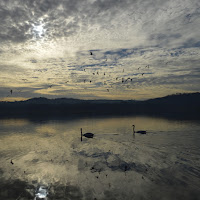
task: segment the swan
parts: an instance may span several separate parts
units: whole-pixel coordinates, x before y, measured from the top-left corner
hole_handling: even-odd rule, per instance
[[[146,134],[146,131],[140,130],[136,132],[135,131],[135,125],[131,125],[133,126],[133,135],[135,133]]]
[[[82,134],[82,127],[81,130],[81,142],[82,140],[82,136],[89,138],[93,138],[94,134],[92,133],[88,133]]]

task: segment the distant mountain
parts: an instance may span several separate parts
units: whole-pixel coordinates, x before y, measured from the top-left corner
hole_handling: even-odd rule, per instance
[[[29,115],[41,116],[39,115],[65,116],[73,114],[77,115],[94,114],[96,115],[101,114],[149,114],[174,113],[196,115],[200,115],[200,93],[186,93],[182,94],[176,94],[163,97],[159,98],[151,99],[145,101],[125,100],[84,100],[69,98],[65,98],[49,99],[42,97],[38,98],[34,98],[23,101],[11,102],[0,102],[0,117],[8,116]]]
[[[85,100],[70,98],[63,98],[49,99],[44,97],[40,97],[38,98],[32,98],[24,101],[6,102],[0,102],[1,103],[18,104],[39,104],[43,105],[56,104],[56,105],[63,104],[96,104],[111,104],[127,102],[127,103],[130,102],[132,103],[137,101],[131,100]]]
[[[66,104],[77,103],[81,101],[82,100],[70,98],[64,98],[50,99],[42,97],[38,97],[40,98],[34,98],[19,102],[21,103],[30,104]]]
[[[198,93],[181,93],[170,95],[164,97],[152,99],[148,99],[150,100],[145,101],[146,103],[161,104],[199,104],[200,102],[200,93],[196,92]]]

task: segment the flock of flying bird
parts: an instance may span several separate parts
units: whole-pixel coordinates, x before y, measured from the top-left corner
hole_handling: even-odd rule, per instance
[[[133,79],[134,78],[130,78],[130,77],[126,79],[125,78],[121,78],[121,83],[126,83],[129,79],[132,83]],[[149,69],[150,65],[147,65],[144,67]],[[93,53],[94,52],[90,51],[90,55],[93,55]],[[99,75],[99,73],[97,70],[96,75]],[[106,74],[104,71],[103,75],[105,76]],[[141,73],[142,77],[145,73]],[[116,77],[116,80],[120,79],[118,78],[120,77]],[[106,85],[106,81],[104,81],[104,85]],[[127,89],[128,88],[131,86],[127,85]],[[139,71],[141,67],[138,67],[138,69]],[[86,81],[87,80],[84,80],[84,84]],[[90,79],[90,84],[92,82]],[[109,92],[109,89],[106,90]],[[93,74],[94,75],[95,75],[94,71]],[[85,68],[84,71],[86,71]],[[124,68],[123,71],[124,73]],[[107,59],[106,60],[107,62]]]
[[[123,78],[122,76],[121,81],[121,83],[127,83],[129,79],[131,83],[133,80],[134,79],[130,77],[126,78]],[[92,72],[93,75],[100,75],[100,73],[98,70],[95,74],[95,72]],[[13,94],[13,88],[12,90],[11,88],[10,93],[7,97],[8,97]],[[47,88],[51,88],[55,85],[52,84],[48,86],[47,87]],[[116,77],[115,79],[117,82],[120,78],[121,77]],[[149,69],[150,65],[146,65],[145,68],[148,69]],[[141,74],[142,77],[145,73],[137,73],[139,74],[135,74],[137,75]],[[92,56],[94,55],[92,51],[90,51],[90,55]],[[33,71],[43,72],[43,70],[35,70]],[[84,83],[85,83],[88,81],[86,80],[88,79],[84,79],[83,82]],[[107,85],[106,80],[105,82],[104,80],[103,85]],[[103,72],[102,75],[106,76],[106,72]],[[20,79],[23,80],[25,82],[29,80],[26,79]],[[92,83],[92,80],[89,80],[88,82],[91,83]],[[111,89],[106,89],[107,92],[111,91],[109,90]],[[130,88],[130,85],[127,85],[127,88]],[[142,67],[138,67],[138,70],[142,69],[140,68]],[[86,72],[86,69],[82,70],[85,72]],[[64,82],[67,83],[69,83],[69,81]],[[124,68],[123,71],[124,72],[125,72]],[[22,90],[18,91],[18,92],[22,92],[20,91]],[[44,70],[47,71],[47,69]],[[111,87],[112,89],[112,84]],[[107,62],[107,59],[106,60]]]

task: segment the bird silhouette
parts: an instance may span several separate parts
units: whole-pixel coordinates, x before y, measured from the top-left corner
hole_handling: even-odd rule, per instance
[[[83,136],[87,138],[93,138],[94,136],[94,134],[92,133],[88,133],[82,134],[82,127],[81,130],[81,140],[82,142],[82,138]]]
[[[86,133],[84,134],[83,135],[83,136],[89,138],[93,138],[94,134],[92,133]]]
[[[125,82],[126,82],[131,78],[127,78]]]
[[[90,55],[94,55],[93,54],[90,50]]]
[[[148,65],[144,68],[149,68],[149,65]]]
[[[10,163],[13,165],[14,164],[12,160],[11,161]]]
[[[148,132],[141,130],[140,130],[136,132],[135,131],[135,125],[131,125],[133,126],[133,135],[135,133],[146,134]]]

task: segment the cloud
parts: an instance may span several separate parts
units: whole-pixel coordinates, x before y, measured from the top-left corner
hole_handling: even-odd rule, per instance
[[[149,0],[140,1],[138,0],[78,0],[74,1],[70,0],[43,0],[39,1],[35,0],[17,0],[13,2],[12,0],[0,0],[0,40],[1,44],[0,49],[0,66],[1,76],[0,84],[6,87],[23,87],[24,83],[27,87],[34,88],[39,85],[55,84],[58,89],[54,89],[54,94],[58,95],[74,88],[73,95],[83,97],[87,95],[97,97],[96,91],[107,97],[108,93],[104,93],[105,89],[113,87],[110,97],[122,95],[121,99],[126,97],[123,92],[133,91],[133,87],[129,80],[130,88],[120,82],[122,78],[126,79],[130,77],[134,78],[135,84],[139,89],[143,88],[142,94],[135,88],[136,93],[131,96],[145,94],[145,87],[147,92],[150,96],[148,89],[153,90],[153,87],[170,87],[176,84],[180,84],[180,89],[187,88],[180,80],[180,77],[186,79],[187,85],[191,81],[190,88],[196,87],[199,75],[199,42],[200,34],[199,27],[200,5],[198,0],[181,0],[171,1],[157,0],[159,1]],[[92,84],[82,82],[85,80],[91,80]],[[94,91],[85,92],[84,87]],[[150,64],[150,68],[144,68]],[[89,55],[92,50],[93,56]],[[26,78],[28,81],[21,81]],[[48,93],[41,89],[41,92]],[[192,76],[192,72],[197,74]],[[115,80],[118,76],[119,80]]]
[[[188,1],[156,1],[131,1],[127,0],[123,1],[119,0],[98,0],[94,1],[80,0],[75,1],[63,0],[54,1],[54,0],[31,1],[25,0],[12,2],[3,0],[0,4],[1,6],[0,12],[1,22],[0,40],[5,42],[9,41],[17,43],[29,42],[33,40],[35,31],[34,27],[43,24],[44,33],[42,37],[46,42],[53,40],[56,41],[61,39],[70,40],[74,37],[73,40],[82,41],[83,45],[101,42],[103,38],[113,45],[118,39],[118,47],[132,43],[137,45],[157,45],[161,46],[172,45],[183,45],[185,40],[195,40],[199,36],[200,32],[197,28],[198,20],[200,14],[198,11],[199,6],[198,1],[193,0],[193,4]],[[191,28],[196,31],[191,32]],[[198,41],[193,42],[198,44]]]

